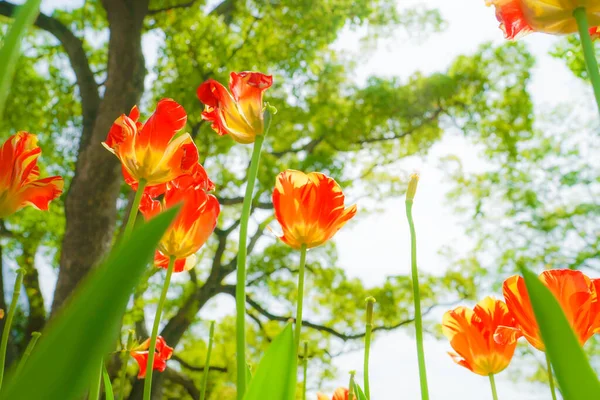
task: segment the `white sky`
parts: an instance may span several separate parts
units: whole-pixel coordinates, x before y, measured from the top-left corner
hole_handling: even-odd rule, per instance
[[[492,9],[485,7],[484,0],[398,0],[399,7],[407,7],[419,4],[431,8],[438,8],[449,25],[445,31],[422,40],[408,37],[405,32],[397,32],[393,39],[380,40],[376,50],[360,63],[354,78],[360,83],[369,75],[406,77],[418,70],[427,73],[444,70],[457,55],[473,53],[481,43],[491,40],[500,43],[504,41]],[[444,179],[443,171],[439,167],[439,158],[450,153],[460,156],[467,168],[477,168],[478,160],[467,140],[447,135],[425,158],[403,160],[402,169],[407,172],[416,170],[422,173],[414,210],[420,240],[419,245],[420,269],[430,272],[443,273],[449,266],[447,260],[437,254],[443,245],[452,245],[457,252],[467,251],[470,242],[463,233],[459,219],[446,204],[445,195],[450,186]],[[362,219],[341,231],[336,238],[340,254],[340,262],[351,277],[359,277],[368,285],[376,285],[392,274],[409,273],[409,239],[402,198],[387,200],[383,213]],[[373,399],[420,399],[415,344],[410,335],[399,331],[385,334],[377,333],[372,347],[371,368],[371,391]],[[445,353],[450,349],[448,343],[428,338],[425,345],[431,400],[483,400],[491,398],[487,379],[473,374],[454,364]],[[546,55],[555,38],[543,35],[532,35],[523,39],[538,58],[531,88],[537,106],[553,105],[578,96],[588,96],[592,103],[591,91],[573,77],[562,63]],[[547,388],[542,385],[510,382],[504,373],[496,378],[500,399],[521,400],[541,400],[550,398]],[[347,386],[349,369],[358,370],[357,380],[362,383],[362,351],[338,357],[336,364],[340,369],[339,378],[327,389],[330,394],[336,386]],[[335,46],[346,51],[358,51],[357,34],[347,31]],[[56,277],[53,271],[41,270],[46,298],[50,298]],[[215,318],[214,310],[234,311],[234,303],[224,298],[222,303],[203,312],[204,318]],[[73,6],[82,2],[69,0],[44,1],[43,10],[48,11],[55,7]],[[145,41],[145,46],[150,60],[156,44]]]

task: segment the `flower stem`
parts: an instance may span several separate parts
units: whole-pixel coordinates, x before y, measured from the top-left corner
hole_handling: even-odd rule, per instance
[[[375,300],[373,297],[368,297],[366,300],[367,304],[366,321],[365,347],[364,356],[364,393],[367,399],[370,399],[369,372],[369,360],[371,337],[372,333],[373,321],[373,311]]]
[[[302,396],[302,400],[306,400],[307,378],[308,356],[308,344],[305,340],[304,344],[303,361],[303,377]]]
[[[30,341],[29,342],[19,363],[15,372],[15,376],[18,376],[20,372],[26,363],[36,344],[36,343],[41,335],[41,333],[39,332],[32,332]]]
[[[17,271],[17,274],[13,291],[12,299],[8,314],[5,321],[0,347],[0,387],[2,386],[3,376],[4,376],[5,362],[7,347],[13,318],[16,310],[19,297],[24,276],[26,270],[20,267]]]
[[[349,386],[348,391],[349,389],[348,396],[348,400],[355,400],[356,398],[356,394],[354,390],[355,386],[355,382],[354,379],[356,372],[357,371],[350,371],[350,377]]]
[[[421,393],[421,400],[428,400],[429,396],[424,353],[423,336],[422,317],[420,301],[420,290],[418,277],[417,260],[416,234],[412,214],[413,198],[406,198],[406,213],[410,229],[411,241],[411,266],[413,293],[414,300],[415,320],[416,338],[418,362]]]
[[[493,400],[498,400],[498,398],[495,381],[494,374],[489,374],[489,378],[492,392],[493,398]]]
[[[301,251],[300,260],[298,282],[298,292],[297,309],[295,323],[295,343],[296,353],[299,349],[301,330],[302,325],[303,303],[304,291],[305,269],[306,258],[307,248],[306,244],[303,244],[300,250]]]
[[[555,389],[554,379],[553,376],[552,369],[549,357],[547,353],[545,353],[547,368],[547,369],[549,384],[552,396],[552,400],[557,400]]]
[[[600,73],[596,57],[593,43],[589,31],[589,24],[587,18],[585,7],[581,7],[574,10],[573,14],[578,26],[580,38],[589,77],[592,84],[599,112],[600,112]]]
[[[100,398],[100,391],[102,376],[104,365],[104,361],[105,360],[101,359],[98,365],[98,369],[94,375],[92,380],[90,384],[90,389],[88,397],[88,400],[96,400]]]
[[[257,176],[261,150],[264,139],[264,135],[256,136],[250,166],[247,177],[247,183],[240,222],[240,227],[239,246],[237,258],[236,308],[236,336],[237,366],[237,399],[242,400],[244,396],[246,388],[246,353],[245,322],[246,292],[246,266],[247,250],[246,246],[247,240],[248,221],[250,216],[254,187]]]
[[[126,240],[130,236],[134,228],[138,212],[139,207],[143,193],[147,183],[143,178],[138,183],[138,188],[135,195],[130,211],[127,221],[127,223],[124,231],[123,236]]]
[[[121,358],[122,367],[120,375],[121,375],[121,382],[119,390],[119,399],[124,399],[125,388],[127,380],[127,366],[129,358],[128,352],[132,348],[135,332],[134,330],[129,330],[127,342],[126,347],[122,349]]]
[[[173,271],[176,258],[171,255],[169,262],[167,272],[158,304],[155,316],[148,352],[148,356],[146,374],[144,385],[144,391],[143,400],[150,400],[151,396],[152,382],[153,366],[159,325],[161,316]]]
[[[211,321],[210,325],[209,336],[209,340],[208,344],[207,353],[203,375],[201,390],[200,400],[204,400],[205,398],[206,389],[208,380],[208,376],[210,368],[210,361],[213,344],[215,325],[215,321]]]

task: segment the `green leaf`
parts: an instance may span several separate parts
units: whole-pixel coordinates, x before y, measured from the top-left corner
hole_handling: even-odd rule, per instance
[[[176,214],[177,207],[158,216],[134,232],[133,236],[112,252],[108,259],[80,284],[58,315],[52,320],[44,331],[38,345],[19,375],[9,381],[0,394],[0,398],[8,400],[54,399],[68,400],[81,398],[91,380],[93,373],[97,373],[97,364],[114,346],[120,322],[130,296],[143,274],[162,235]]]
[[[361,387],[355,382],[354,383],[353,391],[356,396],[357,396],[357,400],[368,400]]]
[[[246,381],[247,383],[251,381],[252,377],[252,373],[250,365],[247,362],[246,367]]]
[[[543,285],[536,275],[523,266],[521,269],[526,285],[547,352],[565,400],[585,400],[600,398],[600,383],[575,335],[572,330],[559,304],[548,288]]]
[[[42,0],[29,0],[17,10],[14,21],[4,40],[3,45],[0,51],[0,120],[2,117],[5,105],[13,79],[19,55],[22,40],[27,30],[34,22],[39,12],[39,7]]]
[[[292,325],[288,324],[285,328],[274,340],[270,345],[261,360],[251,381],[245,396],[244,400],[262,400],[266,399],[291,400],[295,399],[296,383],[297,357],[293,337]]]
[[[105,400],[114,400],[114,396],[111,382],[110,377],[107,370],[105,365],[103,363],[103,380],[105,392]]]

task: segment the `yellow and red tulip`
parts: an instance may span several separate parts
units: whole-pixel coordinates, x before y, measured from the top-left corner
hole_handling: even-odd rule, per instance
[[[166,363],[171,357],[173,352],[173,348],[169,347],[163,337],[157,335],[155,352],[153,362],[153,369],[162,372],[166,369]],[[135,359],[139,367],[138,379],[145,378],[149,352],[150,339],[147,339],[137,347],[130,351],[130,355]]]
[[[498,326],[515,327],[515,322],[505,303],[487,296],[472,309],[465,307],[458,307],[445,313],[443,317],[442,329],[444,334],[449,340],[451,345],[455,352],[448,352],[455,362],[477,374],[485,376],[503,371],[509,364],[514,354],[516,342],[498,344],[494,339],[494,335]]]
[[[348,400],[349,394],[349,390],[341,387],[337,389],[336,390],[331,398],[331,399],[326,395],[321,393],[317,393],[317,400]]]
[[[151,189],[144,192],[140,206],[140,211],[146,219],[150,219],[157,214],[176,205],[181,204],[181,209],[178,215],[161,239],[155,257],[155,265],[167,269],[170,257],[175,257],[174,272],[180,272],[192,268],[195,263],[195,253],[202,247],[214,230],[220,210],[220,206],[215,196],[206,193],[207,189],[214,187],[201,166],[197,165],[194,169],[194,174],[182,176],[166,184],[163,198],[159,200],[153,198]]]
[[[600,300],[597,296],[600,292],[600,279],[590,279],[580,271],[564,269],[544,271],[539,277],[543,284],[551,291],[558,301],[577,337],[582,345],[592,336],[600,331]],[[505,280],[503,286],[504,297],[509,310],[516,322],[516,326],[500,326],[496,332],[495,338],[498,343],[515,343],[519,337],[524,336],[531,345],[541,351],[545,350],[539,327],[536,321],[524,280],[521,276],[512,276]]]
[[[127,183],[136,189],[137,183],[143,180],[147,186],[152,186],[164,184],[180,176],[190,172],[198,160],[198,152],[193,140],[189,134],[175,135],[186,126],[187,115],[183,107],[173,100],[169,99],[163,99],[158,102],[156,110],[144,125],[139,122],[139,110],[134,106],[129,115],[122,115],[113,124],[103,145],[110,151],[118,157],[122,164],[123,175]]]
[[[60,176],[56,176],[39,179],[40,172],[36,162],[41,154],[41,149],[37,144],[37,137],[31,133],[20,131],[5,142],[0,149],[0,218],[6,217],[29,205],[40,210],[48,210],[50,202],[61,195],[64,185],[64,181]]]
[[[278,175],[274,192],[272,197],[276,218],[283,230],[283,235],[279,237],[283,242],[296,249],[300,249],[304,244],[308,249],[321,245],[333,237],[337,231],[343,227],[349,219],[355,216],[357,209],[356,204],[345,208],[344,203],[345,198],[340,187],[335,180],[321,173],[313,172],[307,174],[294,170],[286,170]]]
[[[197,95],[200,101],[205,104],[205,109],[202,115],[203,119],[212,122],[212,128],[220,135],[230,134],[237,143],[247,144],[255,142],[255,137],[264,133],[263,103],[263,92],[271,86],[273,81],[272,77],[258,72],[232,72],[230,76],[230,92],[220,83],[211,79],[201,84],[197,90]]]
[[[591,25],[600,25],[600,3],[583,0],[486,0],[487,6],[495,6],[496,16],[505,35],[509,39],[515,39],[532,32],[539,32],[557,35],[575,33],[578,29],[573,13],[576,9],[584,7]],[[595,27],[589,31],[595,32]]]

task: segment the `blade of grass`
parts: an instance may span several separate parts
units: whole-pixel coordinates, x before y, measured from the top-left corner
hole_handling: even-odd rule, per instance
[[[39,12],[41,0],[28,0],[24,5],[20,7],[15,14],[15,19],[4,40],[0,53],[0,119],[2,118],[6,102],[13,79],[20,51],[22,40],[27,31],[33,24]]]
[[[531,302],[542,336],[548,355],[564,398],[570,400],[587,400],[600,398],[600,383],[575,335],[572,330],[558,302],[549,289],[544,286],[537,276],[525,267],[521,267]]]
[[[61,311],[48,325],[20,375],[8,380],[0,395],[0,399],[12,400],[55,399],[67,400],[78,399],[85,392],[100,359],[113,348],[117,337],[120,320],[125,310],[129,297],[140,280],[158,242],[176,214],[177,207],[158,216],[134,232],[131,238],[122,242],[103,264],[98,267],[82,282]]]
[[[110,377],[107,370],[105,365],[103,365],[103,381],[105,393],[105,400],[114,400],[114,395],[111,382]]]

